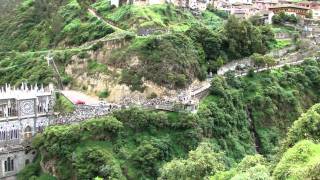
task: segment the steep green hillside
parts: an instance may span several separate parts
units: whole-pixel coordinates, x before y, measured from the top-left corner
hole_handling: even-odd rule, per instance
[[[17,51],[28,52],[41,50],[43,55],[50,52],[42,50],[59,49],[68,52],[70,48],[85,51],[92,47],[96,54],[110,53],[106,59],[100,60],[106,65],[122,69],[121,78],[116,77],[118,83],[125,83],[133,90],[144,91],[143,80],[149,80],[161,86],[173,89],[185,87],[196,79],[203,80],[209,71],[215,72],[222,64],[234,59],[249,56],[253,53],[265,53],[272,48],[274,41],[273,33],[268,26],[254,26],[250,21],[244,21],[231,17],[224,24],[224,19],[217,16],[214,10],[204,12],[199,16],[192,15],[189,11],[180,9],[169,4],[146,6],[125,5],[118,8],[111,7],[110,1],[87,1],[65,0],[56,1],[50,0],[24,0],[16,11],[7,19],[0,21],[0,51]],[[111,45],[111,53],[102,43],[109,39],[112,44],[112,40],[126,40],[127,44],[119,49]],[[64,69],[70,59],[66,59],[60,64],[60,73],[64,74]],[[63,79],[66,85],[72,80],[64,75]],[[20,82],[23,80],[15,77],[10,82]],[[96,59],[84,59],[88,62],[96,61]],[[16,66],[22,66],[19,61]],[[89,72],[90,76],[95,72]],[[11,58],[11,55],[4,58]],[[25,56],[17,54],[17,56]]]
[[[200,54],[190,38],[182,34],[167,34],[169,35],[135,38],[130,45],[123,50],[114,52],[109,64],[116,67],[120,67],[125,69],[122,73],[122,82],[136,87],[138,83],[130,78],[136,76],[141,79],[143,76],[146,80],[150,80],[160,85],[166,86],[170,88],[179,88],[184,87],[196,78],[204,78],[205,74],[204,70],[201,70],[201,65],[203,61]],[[132,63],[132,57],[139,56],[139,62]]]
[[[85,42],[103,37],[115,31],[112,28],[88,13],[86,9],[84,9],[78,4],[76,0],[61,0],[57,1],[51,0],[24,0],[17,10],[10,16],[6,19],[0,21],[0,51],[7,51],[16,50],[23,51],[40,50],[57,47],[58,46],[69,46],[80,45]]]
[[[32,53],[21,54],[19,53],[12,53],[10,54],[0,54],[0,84],[4,84],[8,83],[12,85],[21,85],[22,82],[26,82],[34,84],[36,83],[41,84],[47,85],[51,82],[55,82],[54,79],[54,73],[51,67],[48,66],[46,61],[43,56],[36,55]]]
[[[59,179],[70,179],[75,176],[81,179],[91,179],[96,176],[105,177],[112,177],[118,179],[128,178],[135,179],[138,177],[145,178],[149,178],[156,177],[159,169],[164,162],[170,160],[174,157],[184,157],[188,151],[196,147],[201,137],[196,121],[198,119],[192,115],[182,114],[181,115],[143,111],[134,109],[114,113],[113,116],[90,120],[79,125],[63,126],[55,126],[47,128],[44,134],[38,136],[34,141],[35,147],[39,148],[43,162],[46,163],[47,160],[54,159],[54,166],[56,166]],[[106,163],[111,167],[105,168]]]
[[[276,146],[277,147],[279,142],[284,136],[287,129],[298,117],[303,111],[319,101],[320,95],[318,91],[320,74],[320,63],[314,60],[308,60],[303,65],[289,68],[288,67],[278,70],[272,70],[268,72],[253,74],[240,79],[236,78],[231,74],[225,79],[218,77],[214,77],[212,88],[212,95],[207,97],[203,102],[199,111],[199,117],[203,116],[218,125],[212,127],[211,134],[215,137],[219,137],[219,145],[229,147],[227,139],[240,139],[235,142],[247,142],[246,139],[250,130],[255,135],[256,139],[257,150],[264,154],[271,154]],[[237,154],[241,154],[242,148],[233,148],[226,151]],[[252,124],[249,126],[251,118]],[[240,130],[245,126],[245,130]]]
[[[217,28],[222,25],[223,20],[213,13],[209,11],[206,11],[198,18],[192,15],[191,12],[177,8],[172,5],[168,4],[164,5],[140,6],[126,5],[116,8],[112,7],[108,1],[101,0],[97,0],[96,3],[90,5],[95,9],[107,19],[112,22],[116,24],[120,27],[127,30],[138,32],[142,32],[145,30],[149,29],[158,33],[172,31],[185,31],[189,29],[193,23],[204,23],[208,25],[212,26],[212,28]]]
[[[298,120],[296,120],[289,130],[284,144],[282,144],[281,150],[277,152],[276,158],[270,161],[260,155],[250,156],[252,155],[247,156],[238,164],[229,170],[216,173],[211,179],[213,180],[217,179],[221,180],[236,179],[265,179],[269,180],[274,179],[278,180],[287,179],[318,179],[320,175],[319,172],[320,154],[319,133],[320,125],[319,127],[320,118],[319,114],[320,104],[316,104],[309,109],[306,113],[302,114]]]
[[[196,78],[200,80],[204,79],[208,71],[214,72],[225,63],[238,58],[249,56],[254,53],[259,53],[263,54],[270,50],[275,41],[274,36],[269,26],[254,26],[250,21],[241,21],[231,16],[226,23],[219,29],[213,29],[203,24],[190,24],[190,28],[184,32],[177,32],[168,34],[154,35],[143,37],[138,37],[132,40],[131,44],[118,50],[113,51],[113,55],[110,60],[110,65],[121,67],[126,69],[125,83],[133,87],[137,87],[142,84],[141,80],[143,77],[160,85],[172,88],[184,87]],[[138,57],[139,62],[132,61]]]
[[[0,80],[0,84],[4,84],[8,83],[12,85],[19,85],[23,82],[27,82],[33,84],[37,83],[46,85],[50,83],[58,84],[60,79],[58,78],[57,74],[53,69],[52,64],[48,65],[46,57],[49,53],[54,57],[56,65],[58,66],[61,77],[61,82],[65,85],[69,84],[71,80],[64,72],[65,66],[69,61],[72,55],[75,55],[81,53],[82,49],[68,49],[64,50],[46,51],[29,52],[19,53],[21,52],[0,53],[0,73],[1,77]]]

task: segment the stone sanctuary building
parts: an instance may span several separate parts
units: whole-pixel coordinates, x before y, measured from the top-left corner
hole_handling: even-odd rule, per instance
[[[28,87],[27,84],[22,84],[20,88],[13,88],[7,85],[4,87],[0,88],[0,179],[15,179],[15,175],[34,159],[35,155],[34,151],[30,149],[30,143],[31,139],[36,133],[41,132],[49,124],[50,118],[53,113],[53,105],[54,101],[53,88],[46,88],[35,86]]]

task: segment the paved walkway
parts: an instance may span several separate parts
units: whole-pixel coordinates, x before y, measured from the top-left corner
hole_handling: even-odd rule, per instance
[[[100,103],[98,97],[93,97],[85,94],[79,91],[71,90],[65,90],[61,91],[61,93],[74,104],[78,104],[82,102],[83,103],[86,105],[96,105]]]

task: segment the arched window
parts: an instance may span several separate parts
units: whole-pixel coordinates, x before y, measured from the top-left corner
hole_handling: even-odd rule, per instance
[[[25,165],[28,165],[30,162],[30,160],[28,159],[25,160]]]
[[[24,138],[27,139],[31,139],[32,137],[32,128],[29,126],[27,126],[24,130]]]
[[[2,141],[6,140],[5,133],[6,132],[2,130],[1,132],[0,130],[0,140]]]
[[[14,169],[14,160],[9,157],[8,157],[6,161],[4,161],[5,172],[13,171]]]
[[[0,106],[0,116],[1,118],[4,117],[4,107],[2,106]]]
[[[15,139],[18,139],[19,135],[19,133],[18,129],[15,129],[14,131],[14,135]]]
[[[10,130],[10,140],[13,139],[14,132],[12,131],[14,130]]]

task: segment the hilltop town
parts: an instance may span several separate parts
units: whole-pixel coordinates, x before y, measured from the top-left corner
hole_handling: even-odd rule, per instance
[[[189,9],[195,13],[199,13],[204,11],[208,8],[212,8],[235,16],[241,18],[249,18],[253,16],[259,16],[262,22],[271,24],[273,15],[282,12],[296,16],[298,16],[303,19],[307,18],[309,19],[320,20],[320,3],[317,1],[302,1],[280,0],[189,0],[191,1],[183,0],[167,0],[148,0],[126,1],[112,0],[110,4],[118,7],[125,4],[131,4],[139,6],[144,6],[149,5],[171,3],[178,7]]]

